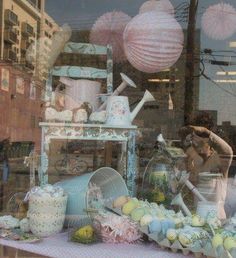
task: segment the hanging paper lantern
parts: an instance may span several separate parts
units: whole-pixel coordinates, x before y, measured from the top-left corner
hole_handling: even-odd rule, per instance
[[[236,30],[236,11],[233,6],[230,5],[230,4],[220,3],[208,7],[204,13],[201,21],[202,27],[206,35],[211,38],[217,40],[223,40],[233,35]]]
[[[126,26],[123,37],[124,39],[124,45],[125,53],[129,62],[138,70],[149,73],[155,73],[171,67],[176,62],[180,56],[183,48],[184,37],[182,29],[178,22],[170,15],[166,13],[153,11],[154,12],[148,12],[135,16]]]
[[[156,11],[161,11],[166,12],[174,16],[175,12],[174,8],[170,1],[168,0],[151,0],[144,2],[140,8],[139,11],[140,14],[145,12]]]
[[[126,14],[122,12],[118,12],[112,11],[114,12],[110,12],[106,13],[97,19],[97,20],[93,26],[90,33],[90,42],[93,44],[104,45],[105,47],[108,43],[112,46],[113,52],[113,58],[115,62],[121,62],[126,60],[125,53],[124,55],[123,40],[123,33],[125,28],[127,24],[131,19],[131,17]]]

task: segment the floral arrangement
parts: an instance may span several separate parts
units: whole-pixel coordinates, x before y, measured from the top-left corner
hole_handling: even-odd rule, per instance
[[[44,197],[51,198],[49,197],[54,198],[63,197],[64,193],[65,195],[63,188],[62,188],[59,186],[55,186],[48,184],[47,184],[42,187],[36,186],[34,187],[26,194],[25,201],[27,201],[29,200],[31,196]]]
[[[142,236],[141,232],[138,230],[137,225],[136,223],[129,220],[129,218],[123,216],[119,216],[111,213],[103,213],[105,214],[100,214],[96,216],[94,222],[94,226],[96,229],[103,242],[110,243],[133,243],[139,240]]]
[[[87,204],[88,212],[97,212],[102,209],[103,209],[105,201],[102,194],[101,190],[102,189],[95,184],[91,183],[89,183],[87,194]]]

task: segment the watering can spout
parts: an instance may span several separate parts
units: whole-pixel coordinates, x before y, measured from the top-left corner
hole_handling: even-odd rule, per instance
[[[146,90],[144,95],[140,102],[137,105],[130,115],[130,121],[132,122],[137,115],[139,111],[140,111],[142,107],[145,103],[146,102],[155,101],[155,99],[151,93],[147,90]]]
[[[182,197],[181,193],[177,194],[177,196],[174,196],[176,197],[172,200],[171,205],[177,205],[181,207],[186,215],[190,217],[192,216],[191,212],[190,211],[186,205],[185,204]]]

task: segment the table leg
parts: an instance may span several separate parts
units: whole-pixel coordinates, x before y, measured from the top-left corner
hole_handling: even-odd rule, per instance
[[[39,176],[40,186],[44,185],[48,183],[48,172],[47,174],[48,166],[48,156],[47,154],[48,148],[45,146],[49,144],[50,143],[46,143],[45,138],[44,128],[43,130],[42,128],[41,145],[41,156],[40,160],[41,162],[39,170]]]
[[[136,185],[136,180],[135,182],[136,176],[136,162],[135,143],[135,131],[130,131],[129,133],[128,146],[127,165],[127,185],[129,192],[130,195],[132,196],[136,196],[137,192]]]
[[[109,167],[111,167],[112,163],[112,142],[109,141],[105,143],[105,165]]]
[[[121,141],[121,146],[120,155],[118,156],[117,165],[117,170],[121,175],[124,179],[126,182],[127,180],[127,141],[123,141],[122,143]]]
[[[4,196],[4,185],[2,181],[0,181],[0,211],[3,211],[4,207],[4,200],[3,202]]]

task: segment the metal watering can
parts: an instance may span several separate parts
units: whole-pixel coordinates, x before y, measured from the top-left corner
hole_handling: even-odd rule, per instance
[[[133,123],[132,122],[139,112],[143,106],[145,102],[154,101],[156,100],[148,90],[146,90],[143,97],[132,112],[130,112],[129,106],[128,97],[124,96],[112,96],[108,97],[107,104],[106,113],[107,111],[106,125],[117,126],[129,126]]]
[[[126,75],[124,73],[120,73],[122,80],[122,82],[112,94],[111,96],[116,96],[118,95],[128,86],[135,88],[137,87],[135,83]],[[99,108],[97,111],[100,111],[105,109],[107,105],[107,99]]]

